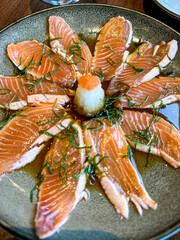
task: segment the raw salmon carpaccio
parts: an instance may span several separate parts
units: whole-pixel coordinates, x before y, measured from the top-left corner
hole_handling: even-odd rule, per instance
[[[92,60],[92,55],[86,43],[80,40],[78,36],[74,33],[73,32],[69,25],[60,17],[56,16],[52,16],[50,17],[49,18],[49,35],[50,39],[61,38],[50,42],[51,48],[52,46],[53,51],[57,52],[65,58],[70,61],[74,62],[73,66],[77,72],[78,75],[82,75],[90,73],[90,68]]]
[[[22,108],[30,104],[36,105],[40,103],[47,103],[45,102],[51,103],[55,102],[56,98],[58,103],[63,104],[71,99],[67,96],[67,91],[61,87],[58,83],[54,83],[44,79],[38,87],[31,91],[30,86],[29,88],[27,84],[29,84],[35,81],[31,76],[21,77],[16,77],[0,76],[0,108],[7,108],[13,110],[17,110]]]
[[[143,113],[136,111],[132,111],[126,110],[125,114],[123,114],[122,128],[125,134],[130,145],[143,152],[149,152],[156,155],[160,156],[166,161],[174,167],[177,168],[180,166],[180,132],[172,125],[170,123],[159,117],[155,117],[152,115],[147,113]],[[135,132],[141,133],[145,132],[147,128],[149,129],[148,134],[148,141],[141,137],[137,137],[137,133],[136,135]],[[148,143],[152,137],[152,141],[151,147]],[[156,137],[156,142],[155,140]]]
[[[115,106],[115,107],[132,108],[151,108],[155,107],[156,108],[160,105],[164,105],[172,103],[176,101],[180,100],[180,78],[176,77],[158,77],[146,82],[141,84],[137,87],[133,87],[126,93],[128,94],[120,95],[119,97],[119,101],[116,101]]]
[[[54,232],[58,231],[61,226],[67,221],[72,211],[85,194],[84,190],[85,188],[86,178],[85,174],[81,174],[78,180],[74,180],[73,175],[80,174],[83,168],[85,159],[86,159],[85,149],[79,149],[70,144],[70,140],[66,137],[66,133],[71,135],[69,131],[64,130],[54,139],[50,149],[45,158],[44,165],[46,166],[43,170],[42,174],[44,180],[40,186],[39,192],[39,196],[37,208],[37,213],[35,221],[36,225],[36,232],[39,238],[43,239],[51,236]],[[73,123],[72,127],[77,134],[76,139],[76,144],[80,147],[84,147],[84,143],[83,138],[82,131],[80,127],[77,123]],[[72,120],[66,118],[61,124],[66,128]]]
[[[123,17],[118,16],[109,20],[103,27],[101,30],[96,43],[94,56],[92,64],[92,72],[98,72],[102,73],[104,82],[105,81],[110,80],[116,73],[122,71],[123,61],[125,61],[127,57],[129,52],[125,50],[129,47],[129,46],[132,40],[133,31],[132,30],[132,26],[130,22]]]
[[[110,83],[106,92],[107,95],[112,95],[118,92],[122,92],[125,87],[127,89],[128,86],[132,87],[136,87],[142,83],[150,80],[157,76],[160,72],[162,68],[166,66],[175,56],[178,48],[176,40],[173,40],[167,43],[163,42],[159,44],[153,45],[148,42],[141,44],[133,53],[129,55],[126,62],[124,63],[123,70],[112,79]]]
[[[39,141],[39,145],[35,144],[36,140],[41,136],[40,132],[41,130],[46,131],[54,126],[61,119],[56,116],[64,116],[64,110],[58,106],[54,108],[54,104],[42,104],[35,107],[30,107],[20,113],[19,112],[20,116],[16,116],[12,119],[4,126],[0,132],[0,175],[4,174],[11,171],[22,167],[33,160],[34,160],[37,155],[42,149],[44,146],[43,141]],[[48,137],[43,139],[44,141],[49,139]]]
[[[51,52],[49,47],[45,45],[34,40],[35,41],[26,41],[20,42],[16,44],[10,44],[7,49],[7,53],[9,57],[16,66],[21,70],[27,68],[26,71],[28,73],[39,79],[44,78],[57,82],[66,87],[71,87],[75,80],[75,75],[71,65],[64,62],[64,59],[60,59],[60,55],[57,53]]]
[[[92,128],[96,128],[102,125],[98,122],[93,120],[86,128],[84,132],[84,138],[86,146],[92,146],[91,150],[87,153],[92,157],[97,154],[100,154],[100,156],[108,156],[98,164],[100,170],[103,171],[103,174],[97,175],[105,192],[107,196],[111,202],[114,206],[117,212],[121,214],[123,217],[128,218],[129,213],[129,209],[128,202],[130,200],[135,204],[140,215],[142,215],[142,208],[146,209],[150,207],[154,209],[156,208],[156,203],[151,199],[143,186],[137,173],[131,162],[128,157],[128,145],[125,138],[124,134],[119,124],[117,123],[111,126],[104,122],[103,128],[93,130]]]

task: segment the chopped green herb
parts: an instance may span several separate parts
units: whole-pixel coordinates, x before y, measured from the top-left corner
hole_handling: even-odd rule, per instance
[[[0,122],[0,128],[4,126],[12,119],[16,116],[23,117],[28,117],[26,115],[22,114],[21,113],[26,109],[24,109],[18,112],[12,113],[6,121]]]
[[[85,44],[85,42],[83,42],[83,41],[79,43],[74,41],[74,38],[73,41],[75,44],[69,47],[69,52],[75,56],[80,58],[81,59],[85,61],[85,60],[82,56],[82,50],[80,46],[80,44]]]
[[[48,39],[43,42],[43,44],[47,44],[47,43],[58,40],[63,39],[62,37],[58,37],[56,38]]]
[[[50,50],[50,54],[48,55],[52,56],[56,54],[55,53],[51,48]]]
[[[6,95],[12,92],[11,91],[10,89],[3,88],[1,89],[0,90],[0,95]],[[1,91],[2,91],[2,92],[1,93]]]
[[[104,124],[101,120],[97,118],[94,118],[92,119],[85,125],[82,127],[87,127],[90,123],[94,121],[100,123],[100,126],[98,127],[89,127],[86,129],[91,130],[95,130],[103,128]]]
[[[34,187],[31,191],[30,194],[30,202],[33,202],[33,198],[35,191],[39,189],[39,187],[45,179],[43,176],[39,181]]]
[[[137,68],[133,65],[126,61],[124,62],[131,67],[131,69],[132,67],[135,72],[135,75],[138,75],[142,73],[143,71],[144,73],[144,69],[141,69]]]
[[[110,50],[116,54],[116,51],[114,50],[113,49],[111,46],[105,47],[107,49],[112,49]]]
[[[130,95],[125,94],[126,100],[127,98],[129,108],[136,108],[140,107],[148,100],[149,96],[149,95],[146,96],[144,100],[141,100],[143,101],[139,104],[135,103],[132,98],[133,97],[128,96]]]
[[[148,167],[149,163],[150,155],[152,146],[152,142],[151,142],[149,147],[147,159],[146,163],[146,167]]]
[[[115,84],[114,82],[114,87],[118,88],[119,89],[119,90],[121,92],[126,93],[130,91],[131,87],[131,86],[125,83],[121,82],[116,82]],[[122,87],[122,89],[120,89],[119,88]]]
[[[63,61],[65,64],[70,65],[74,64],[75,65],[82,63],[77,61],[73,60],[75,61],[70,61],[61,57],[58,58]]]
[[[98,71],[94,71],[94,74],[98,77],[99,77],[101,83],[103,80],[103,76],[102,69],[100,69],[98,73]]]
[[[140,51],[139,53],[140,48],[139,46],[137,49],[137,53],[139,57],[141,55]]]
[[[174,127],[171,123],[171,126],[170,133],[172,133]]]
[[[149,125],[145,130],[137,131],[133,131],[134,135],[128,136],[127,136],[130,140],[131,141],[136,143],[136,147],[138,143],[139,144],[142,144],[148,146],[150,146],[149,149],[146,166],[148,166],[149,159],[152,146],[152,144],[154,144],[158,145],[159,143],[159,139],[157,134],[153,129],[152,131],[150,127],[156,123],[162,118],[160,117],[158,117],[158,115],[163,103],[162,104],[162,100],[161,103],[158,109],[155,108],[155,102],[153,105],[153,115]],[[143,140],[143,144],[142,142]]]
[[[131,156],[131,148],[128,144],[127,147],[127,154],[121,157],[123,158],[128,157],[130,160]]]
[[[103,173],[103,171],[101,171],[98,165],[105,159],[109,157],[107,156],[101,157],[101,155],[97,154],[96,155],[92,157],[88,156],[86,157],[88,157],[88,161],[87,163],[80,173],[75,175],[72,175],[74,179],[75,180],[77,181],[81,175],[83,175],[85,173],[89,175],[89,176],[94,175],[98,175]],[[96,159],[96,158],[98,158],[98,163]]]
[[[107,60],[108,63],[112,66],[114,66],[118,63],[122,62],[122,60],[114,62],[113,59],[108,57]]]

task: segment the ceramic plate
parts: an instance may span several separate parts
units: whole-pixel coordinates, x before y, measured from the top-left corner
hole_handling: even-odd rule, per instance
[[[159,158],[151,156],[149,168],[145,168],[147,154],[135,152],[134,156],[138,169],[141,174],[147,190],[151,197],[158,203],[158,207],[156,211],[150,210],[144,210],[143,217],[138,215],[134,206],[130,204],[130,215],[128,220],[122,219],[115,211],[113,207],[103,193],[100,187],[91,187],[90,192],[91,196],[88,202],[81,201],[71,215],[67,223],[62,227],[61,231],[53,236],[52,239],[70,240],[81,239],[85,240],[96,239],[110,240],[127,239],[158,239],[169,236],[178,231],[180,217],[178,213],[180,212],[180,171],[172,168]],[[120,15],[131,21],[134,32],[134,37],[142,38],[151,42],[156,43],[162,40],[167,41],[174,39],[180,41],[180,35],[167,26],[152,18],[137,12],[117,7],[102,5],[72,5],[50,9],[29,16],[11,25],[0,32],[0,75],[11,75],[13,72],[13,65],[6,55],[6,48],[8,44],[26,40],[31,40],[35,39],[41,41],[47,40],[48,32],[48,25],[47,20],[49,16],[54,15],[62,16],[67,22],[77,34],[83,34],[88,39],[95,38],[101,27],[111,18]],[[34,222],[36,203],[36,198],[34,203],[30,203],[30,192],[35,183],[35,176],[38,170],[38,163],[43,161],[41,154],[36,161],[22,169],[6,175],[2,179],[0,183],[1,194],[0,195],[0,221],[1,225],[16,235],[20,236],[27,239],[35,239]],[[172,121],[179,129],[179,106],[177,103],[168,106],[160,111]],[[179,66],[180,58],[180,51],[179,51],[169,69],[175,72],[177,76],[180,76],[180,70]]]
[[[180,21],[180,1],[178,0],[152,0],[167,13],[174,17],[178,18]]]

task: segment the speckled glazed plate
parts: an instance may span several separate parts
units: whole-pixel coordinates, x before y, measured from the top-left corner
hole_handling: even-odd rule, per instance
[[[142,176],[146,188],[151,197],[158,203],[158,207],[156,211],[150,210],[144,210],[143,217],[138,215],[134,206],[130,204],[130,215],[128,220],[122,219],[115,211],[113,207],[103,193],[100,187],[91,187],[90,192],[91,197],[88,202],[81,201],[71,215],[70,219],[62,228],[60,232],[54,235],[51,239],[72,240],[97,240],[101,239],[105,240],[132,239],[138,240],[151,239],[165,239],[172,234],[178,231],[180,224],[180,190],[179,186],[180,180],[180,171],[171,167],[158,157],[151,157],[149,167],[145,168],[147,154],[135,152],[134,157],[138,169]],[[124,17],[132,22],[134,33],[134,37],[142,38],[153,43],[175,39],[180,42],[180,35],[165,25],[156,20],[137,12],[117,7],[102,5],[72,5],[50,9],[27,17],[13,24],[0,32],[0,75],[11,75],[14,67],[6,55],[6,48],[9,43],[35,39],[43,42],[47,38],[48,32],[48,25],[47,20],[49,16],[54,15],[62,16],[67,22],[77,34],[83,33],[84,37],[95,38],[101,27],[111,18],[119,15]],[[4,176],[0,183],[0,221],[1,225],[17,236],[28,239],[36,239],[34,227],[34,221],[36,206],[36,198],[34,203],[30,203],[30,192],[35,183],[35,176],[38,170],[38,162],[43,160],[41,154],[35,162],[29,165],[24,168]],[[179,106],[177,103],[168,106],[160,111],[165,116],[179,128]],[[169,68],[176,73],[176,76],[180,76],[180,50],[175,59]]]
[[[156,4],[168,14],[180,20],[180,1],[178,0],[153,0]]]

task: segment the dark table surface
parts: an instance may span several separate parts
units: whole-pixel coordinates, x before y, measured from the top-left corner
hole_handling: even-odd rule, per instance
[[[0,30],[17,20],[25,16],[30,14],[53,6],[44,3],[39,0],[4,0],[0,0],[0,8],[1,12],[0,17]],[[175,29],[176,31],[180,32],[180,21],[168,15],[163,11],[151,0],[96,0],[82,0],[79,2],[83,3],[94,2],[102,4],[106,4],[119,6],[131,9],[150,15],[155,18],[158,19],[163,22]],[[0,240],[16,240],[16,238],[0,227]],[[180,240],[180,232],[170,238],[167,239],[169,240]]]

